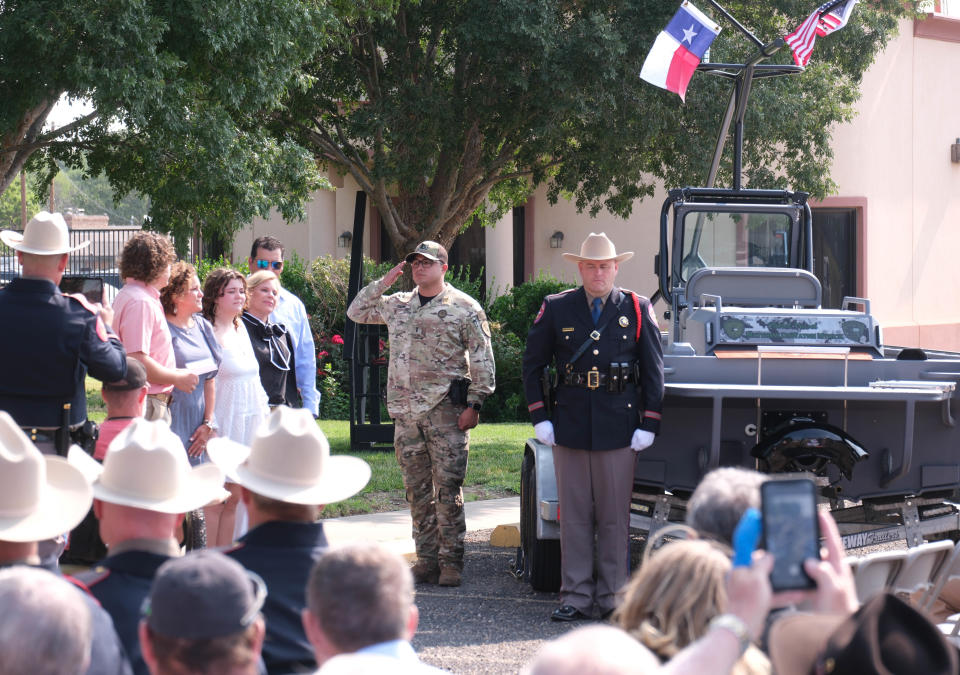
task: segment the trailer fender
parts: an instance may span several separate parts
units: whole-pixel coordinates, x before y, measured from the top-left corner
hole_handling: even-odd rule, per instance
[[[553,461],[552,447],[532,438],[526,441],[525,454],[532,455],[535,468],[536,502],[538,506],[537,533],[537,539],[559,539],[560,535],[559,527],[558,496]]]
[[[817,475],[824,475],[828,464],[836,466],[846,480],[851,480],[854,465],[868,457],[868,453],[857,440],[841,429],[825,423],[818,423],[808,418],[794,418],[774,430],[751,450],[751,455],[765,463],[769,472],[809,471]]]

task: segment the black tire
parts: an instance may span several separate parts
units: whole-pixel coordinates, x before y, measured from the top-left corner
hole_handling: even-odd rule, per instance
[[[524,457],[521,469],[521,545],[523,550],[524,574],[535,591],[556,592],[560,590],[561,582],[561,552],[559,540],[539,540],[536,535],[539,512],[536,495],[536,467],[533,454],[528,452]]]
[[[183,543],[187,551],[198,550],[206,547],[206,531],[204,515],[202,508],[186,513],[183,522]]]

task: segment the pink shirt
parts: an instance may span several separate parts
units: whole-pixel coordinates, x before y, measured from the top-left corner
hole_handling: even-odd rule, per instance
[[[176,365],[172,345],[171,337],[160,300],[160,293],[156,288],[135,279],[126,279],[124,285],[118,293],[113,304],[115,314],[112,327],[119,337],[127,353],[142,352],[167,368],[175,369]],[[149,383],[148,394],[167,393],[173,390],[173,385],[162,385]]]
[[[107,419],[100,424],[100,431],[98,440],[95,447],[94,458],[102,462],[104,460],[109,445],[119,433],[133,422],[134,418],[117,418],[115,419]]]

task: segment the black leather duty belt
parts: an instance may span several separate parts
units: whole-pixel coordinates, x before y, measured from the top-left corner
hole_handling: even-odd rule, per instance
[[[57,443],[57,437],[58,429],[27,427],[20,427],[33,443],[44,442]]]
[[[587,371],[585,372],[573,372],[564,374],[560,382],[565,386],[572,386],[586,388],[592,390],[607,386],[611,376],[608,373],[603,373],[599,371]],[[628,373],[623,376],[623,383],[631,382],[634,380],[632,373]]]

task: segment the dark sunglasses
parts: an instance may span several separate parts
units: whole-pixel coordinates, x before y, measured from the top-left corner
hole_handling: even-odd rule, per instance
[[[283,261],[276,261],[272,262],[267,260],[257,259],[256,264],[257,268],[262,269],[268,269],[272,268],[275,270],[282,270],[284,263]]]

